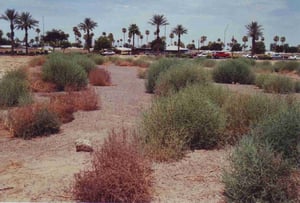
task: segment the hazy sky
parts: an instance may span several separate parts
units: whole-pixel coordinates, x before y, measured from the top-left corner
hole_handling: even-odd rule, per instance
[[[89,17],[98,23],[98,27],[94,31],[96,37],[100,36],[102,32],[110,33],[114,34],[115,39],[123,39],[122,28],[134,23],[138,25],[143,35],[146,29],[150,30],[149,40],[154,38],[153,33],[156,28],[148,23],[149,19],[155,14],[161,14],[165,15],[170,25],[166,26],[166,32],[168,37],[170,32],[177,24],[181,24],[188,29],[188,34],[182,37],[183,43],[188,44],[193,40],[197,41],[202,35],[208,36],[207,41],[216,41],[219,37],[223,41],[225,35],[227,43],[233,35],[240,43],[242,38],[246,33],[245,25],[252,21],[256,21],[264,27],[263,31],[267,48],[275,35],[286,37],[286,43],[292,45],[296,45],[300,44],[300,0],[0,0],[0,12],[2,13],[9,8],[13,8],[19,12],[26,11],[30,12],[34,18],[40,22],[39,27],[43,32],[43,26],[45,32],[54,28],[63,30],[65,32],[70,34],[69,40],[73,43],[74,39],[72,28],[84,20],[84,18]],[[0,27],[5,33],[9,31],[9,24],[3,20],[0,20]],[[17,31],[16,36],[22,39],[24,35],[22,31]],[[35,33],[32,29],[29,34],[33,38]],[[163,36],[165,32],[165,28],[161,28],[161,35]],[[146,38],[144,34],[144,43]],[[44,18],[44,27],[43,24],[43,16]]]

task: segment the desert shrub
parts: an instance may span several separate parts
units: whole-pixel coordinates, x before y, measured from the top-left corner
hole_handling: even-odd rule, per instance
[[[70,55],[70,60],[74,61],[77,64],[83,67],[87,74],[92,70],[96,68],[96,63],[90,58],[85,55],[79,54],[78,54],[75,53]]]
[[[101,148],[93,153],[92,168],[75,174],[74,195],[77,200],[84,202],[150,202],[151,198],[152,176],[152,171],[150,163],[145,158],[141,152],[138,142],[130,137],[127,131],[124,130],[120,132],[121,133],[113,131],[105,141]]]
[[[256,62],[255,71],[258,72],[262,72],[267,73],[265,72],[271,73],[275,71],[273,66],[271,62],[268,60],[264,60],[264,61],[257,63]]]
[[[283,158],[289,159],[295,163],[299,163],[300,159],[300,152],[299,148],[300,144],[300,108],[299,103],[292,104],[288,108],[282,109],[277,113],[270,116],[265,121],[260,123],[254,130],[255,134],[264,142],[269,143],[273,150],[278,153],[282,154]]]
[[[296,93],[300,93],[300,81],[296,81],[295,84],[295,91]]]
[[[247,84],[251,84],[255,81],[255,76],[253,72],[248,64],[242,61],[238,60],[227,60],[219,63],[217,67],[213,70],[213,78],[215,82],[222,83],[234,83]]]
[[[142,68],[138,68],[137,73],[137,77],[141,79],[146,79],[147,77],[147,75],[148,69]]]
[[[88,55],[94,62],[95,63],[98,65],[100,65],[104,64],[106,60],[104,59],[106,58],[100,55],[94,54],[90,54],[92,55]]]
[[[185,64],[184,66],[180,65],[172,67],[174,68],[169,69],[164,72],[160,74],[157,80],[155,88],[155,94],[165,96],[170,94],[175,93],[189,85],[196,84],[202,84],[204,85],[209,83],[210,82],[208,73],[205,72],[202,68],[198,68],[196,65],[190,64]]]
[[[49,108],[58,115],[58,116],[62,123],[66,123],[72,121],[74,118],[73,113],[79,110],[89,111],[99,109],[100,105],[98,100],[98,96],[94,89],[92,88],[88,88],[88,89],[76,92],[69,92],[62,94],[57,94],[53,95],[50,97],[50,101]]]
[[[41,66],[46,62],[47,58],[46,56],[37,56],[33,57],[29,62],[29,65],[30,67]]]
[[[29,139],[38,136],[46,136],[58,132],[61,124],[56,114],[44,107],[39,106],[35,105],[31,105],[29,106],[19,107],[15,109],[9,111],[9,116],[8,120],[9,126],[12,132],[15,137],[20,137],[24,139]]]
[[[153,63],[149,68],[145,85],[146,87],[146,91],[149,93],[154,93],[156,82],[158,78],[160,73],[165,71],[171,67],[179,63],[181,61],[177,59],[173,59],[163,58]]]
[[[229,202],[287,202],[294,197],[289,195],[290,187],[289,179],[290,171],[290,166],[277,154],[272,151],[272,147],[266,143],[262,143],[253,136],[244,137],[239,144],[234,150],[229,159],[230,163],[229,169],[226,170],[223,174],[223,181],[225,185],[225,190],[224,194]]]
[[[204,58],[196,58],[195,61],[196,64],[199,64],[204,67],[215,67],[217,64],[218,63],[214,60],[212,60]]]
[[[228,144],[234,144],[242,138],[244,134],[249,133],[251,127],[256,125],[263,121],[267,116],[275,114],[280,110],[287,108],[288,104],[287,100],[275,96],[271,97],[259,94],[255,95],[246,95],[234,93],[231,93],[224,102],[223,109],[226,114],[226,129],[222,138],[221,145]]]
[[[147,61],[141,58],[134,60],[133,61],[133,65],[136,66],[144,68],[148,68],[150,66],[150,62]]]
[[[113,61],[112,62],[119,66],[133,66],[134,60],[133,58],[122,58],[118,57]]]
[[[27,81],[26,80],[26,73],[21,70],[12,70],[14,71],[7,72],[0,81],[0,105],[3,106],[13,106],[26,104],[31,102],[31,96],[29,90],[29,85]]]
[[[272,66],[274,66],[274,70],[277,72],[284,71],[293,71],[297,70],[296,71],[300,69],[300,63],[296,61],[287,61],[289,62],[283,61],[279,61],[277,62]]]
[[[75,60],[71,60],[66,56],[60,53],[52,53],[49,58],[42,68],[42,78],[47,81],[55,83],[57,86],[58,90],[63,90],[69,87],[69,88],[76,89],[80,89],[86,86],[87,84],[87,74],[82,66],[76,63]]]
[[[224,128],[225,119],[219,107],[208,99],[201,91],[201,86],[189,86],[178,93],[170,96],[156,99],[149,110],[145,112],[144,116],[141,123],[141,131],[145,146],[149,155],[154,158],[161,161],[181,158],[185,149],[191,148],[204,149],[215,147],[218,141],[220,132]]]
[[[260,75],[256,81],[256,85],[261,88],[266,92],[275,93],[290,93],[295,91],[295,86],[294,81],[290,78],[285,76],[277,75]]]
[[[257,64],[255,59],[248,58],[242,57],[235,60],[242,62],[243,62],[251,66],[255,66]]]
[[[89,81],[92,85],[99,86],[107,86],[111,85],[111,78],[110,73],[105,69],[101,68],[97,68],[92,70],[89,72]]]
[[[266,80],[269,76],[268,74],[260,74],[256,76],[255,81],[255,85],[260,88],[263,88],[264,86],[264,84]]]

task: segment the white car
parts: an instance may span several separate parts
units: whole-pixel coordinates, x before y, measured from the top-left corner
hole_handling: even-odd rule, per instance
[[[101,54],[104,55],[114,55],[115,53],[115,52],[111,50],[106,50],[108,51],[105,51]]]
[[[290,60],[300,60],[300,56],[294,55],[290,56],[287,58]]]
[[[208,56],[208,55],[204,53],[200,53],[199,55],[198,53],[196,57],[199,58],[207,58]]]

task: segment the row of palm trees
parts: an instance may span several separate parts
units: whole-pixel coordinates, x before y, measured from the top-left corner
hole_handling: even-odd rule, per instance
[[[25,32],[25,36],[24,38],[26,49],[26,54],[28,54],[28,30],[37,27],[39,22],[33,18],[31,14],[28,12],[21,12],[20,14],[16,11],[13,9],[7,9],[4,14],[1,15],[0,18],[1,19],[8,21],[10,24],[10,29],[11,53],[14,54],[14,44],[15,46],[14,37],[14,32],[15,28],[26,31]]]

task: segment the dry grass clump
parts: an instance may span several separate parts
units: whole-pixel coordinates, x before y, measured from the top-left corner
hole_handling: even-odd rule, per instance
[[[44,65],[45,61],[46,63],[47,57],[45,56],[37,56],[33,58],[29,61],[28,65],[31,67],[41,66]]]
[[[137,73],[137,77],[141,79],[146,79],[147,77],[147,75],[148,69],[144,68],[138,68]]]
[[[30,67],[32,68],[27,68],[26,71],[27,72],[30,89],[34,92],[53,92],[57,90],[57,86],[53,83],[42,80],[42,74],[41,67],[33,67],[35,68]]]
[[[139,144],[136,138],[129,135],[127,131],[123,129],[121,132],[112,131],[109,136],[105,141],[101,149],[99,149],[93,154],[92,167],[75,175],[75,182],[73,190],[74,195],[77,200],[85,202],[150,202],[151,198],[152,174],[152,170],[150,164],[141,153]]]
[[[94,69],[92,69],[89,73],[89,80],[92,85],[99,86],[107,86],[111,85],[111,78],[110,74],[107,70],[98,68]]]
[[[8,115],[8,126],[10,130],[15,137],[20,137],[24,139],[29,139],[33,137],[40,136],[46,136],[58,132],[61,124],[57,115],[53,111],[48,108],[44,106],[32,104],[34,105],[27,105],[29,106],[20,107],[9,110]]]
[[[50,96],[50,107],[53,111],[57,113],[62,123],[66,123],[72,121],[74,118],[73,113],[79,110],[89,111],[98,109],[99,107],[98,97],[97,94],[93,88],[86,88],[88,89],[77,92],[69,92],[61,94],[57,94]]]

